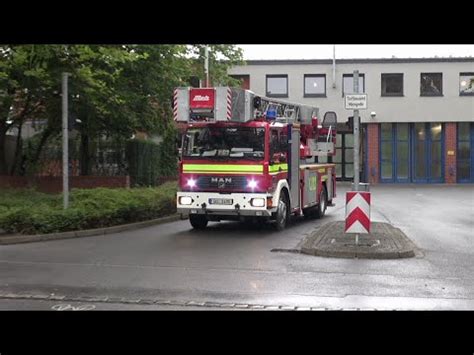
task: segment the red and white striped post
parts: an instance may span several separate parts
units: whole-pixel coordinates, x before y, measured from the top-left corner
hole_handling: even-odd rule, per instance
[[[346,209],[345,232],[346,233],[366,234],[370,233],[370,210],[371,196],[370,192],[362,191],[350,191],[346,193]],[[358,241],[356,235],[356,244]]]

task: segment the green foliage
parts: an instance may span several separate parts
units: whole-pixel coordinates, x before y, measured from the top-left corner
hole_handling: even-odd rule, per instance
[[[209,45],[209,71],[211,84],[214,86],[239,86],[241,82],[228,76],[227,72],[230,67],[244,64],[243,57],[243,52],[241,48],[233,45]],[[197,75],[203,79],[205,78],[204,71],[205,45],[194,45],[188,50],[197,60],[194,64],[194,75]]]
[[[174,88],[178,86],[186,86],[190,77],[197,76],[203,79],[204,45],[0,45],[0,139],[11,126],[18,126],[28,119],[47,119],[47,126],[42,135],[39,151],[49,139],[59,133],[61,128],[61,72],[69,72],[70,111],[82,121],[78,128],[80,136],[95,137],[103,136],[124,140],[129,139],[135,131],[144,131],[151,134],[160,134],[167,140],[172,125],[171,100]],[[232,45],[209,45],[211,82],[215,85],[235,85],[239,83],[227,75],[227,70],[231,65],[242,64],[242,49]],[[6,173],[4,147],[0,145],[0,173]],[[176,159],[176,150],[167,150],[168,158]],[[34,162],[39,157],[39,153],[27,157]]]
[[[62,197],[58,195],[49,195],[30,190],[26,191],[19,190],[1,191],[0,208],[0,228],[10,233],[21,233],[25,234],[48,233],[97,228],[152,219],[171,214],[176,211],[176,194],[177,186],[175,182],[168,182],[156,188],[116,189],[101,188],[93,189],[73,189],[71,193],[71,205],[67,210],[62,210]]]

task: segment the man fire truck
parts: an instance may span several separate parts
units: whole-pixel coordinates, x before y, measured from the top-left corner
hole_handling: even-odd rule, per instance
[[[272,221],[277,230],[284,229],[291,215],[322,217],[336,195],[335,165],[318,163],[317,157],[334,155],[337,119],[334,112],[327,112],[321,122],[316,107],[282,101],[257,95],[249,90],[226,87],[209,88],[178,88],[174,91],[173,104],[174,120],[186,124],[186,129],[182,142],[181,159],[179,165],[179,187],[177,195],[177,210],[183,216],[188,216],[192,226],[197,229],[204,229],[210,221],[232,220]]]

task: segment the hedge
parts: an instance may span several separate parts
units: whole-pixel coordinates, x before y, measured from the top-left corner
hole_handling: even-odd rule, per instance
[[[142,140],[132,140],[127,143],[126,153],[131,181],[132,186],[154,186],[159,182],[161,178],[168,177],[177,177],[177,153],[174,140],[170,141],[169,135],[165,135],[162,143],[157,144],[152,141]]]
[[[152,188],[117,189],[102,188],[90,189],[73,189],[70,194],[71,200],[69,209],[62,209],[62,196],[45,194],[30,190],[20,190],[0,191],[0,228],[9,233],[31,234],[59,232],[106,227],[152,219],[176,213],[176,191],[177,187],[175,182],[169,182],[158,187]]]

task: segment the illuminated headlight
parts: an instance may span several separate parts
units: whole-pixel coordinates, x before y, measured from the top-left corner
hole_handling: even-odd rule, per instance
[[[247,188],[255,189],[257,187],[258,183],[256,180],[253,179],[249,181],[247,185],[249,187]]]
[[[191,205],[193,201],[191,197],[187,196],[181,196],[179,199],[179,203],[182,205]]]
[[[187,186],[192,188],[196,186],[196,180],[195,180],[191,178],[187,180]]]
[[[250,202],[253,207],[264,207],[265,205],[265,199],[263,198],[252,198]]]

